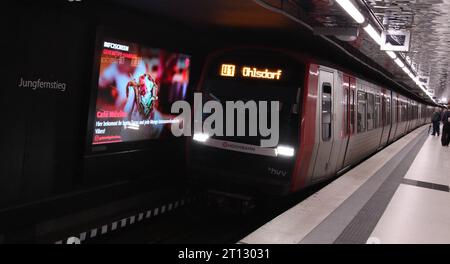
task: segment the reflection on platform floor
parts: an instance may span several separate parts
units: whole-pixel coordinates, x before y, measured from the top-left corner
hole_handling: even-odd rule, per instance
[[[428,126],[423,126],[389,146],[325,187],[304,201],[282,214],[241,240],[242,243],[431,243],[450,243],[450,148],[441,146],[441,139],[427,134]]]

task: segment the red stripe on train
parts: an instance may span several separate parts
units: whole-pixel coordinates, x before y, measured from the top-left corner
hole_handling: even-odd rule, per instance
[[[298,152],[292,177],[292,182],[291,191],[295,191],[303,187],[306,183],[310,163],[314,146],[315,139],[316,107],[317,103],[318,81],[319,83],[318,77],[319,73],[317,64],[309,64],[309,69],[307,68],[305,80],[305,88],[303,92],[302,113],[301,111],[300,129],[301,129],[298,148],[297,146]]]

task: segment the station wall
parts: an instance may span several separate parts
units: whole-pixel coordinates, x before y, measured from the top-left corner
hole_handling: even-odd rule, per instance
[[[158,17],[149,17],[136,10],[123,11],[120,7],[100,2],[93,3],[58,1],[18,1],[3,10],[2,25],[6,25],[2,42],[3,76],[0,101],[3,109],[0,163],[0,214],[20,209],[69,196],[76,198],[79,193],[117,184],[126,184],[157,186],[156,181],[165,180],[175,183],[181,177],[184,159],[184,139],[154,144],[149,150],[103,156],[85,157],[86,130],[92,86],[96,35],[99,28],[105,28],[126,39],[161,48],[182,48],[187,54],[196,54],[201,59],[204,48],[201,39],[192,40],[192,35],[188,27],[165,21]],[[60,88],[44,89],[22,86],[29,81],[57,83],[49,86]],[[191,85],[196,82],[195,77],[201,64],[200,59],[192,68]],[[56,202],[58,208],[66,205]]]

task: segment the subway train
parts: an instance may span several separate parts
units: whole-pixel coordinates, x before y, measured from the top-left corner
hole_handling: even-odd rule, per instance
[[[259,146],[260,136],[211,136],[198,133],[187,142],[187,156],[188,178],[190,182],[228,193],[245,192],[268,195],[283,196],[293,193],[312,185],[335,177],[414,129],[427,123],[434,107],[420,103],[406,96],[330,63],[324,62],[308,55],[282,50],[246,47],[219,51],[209,56],[195,91],[202,94],[204,101],[215,100],[225,104],[225,101],[279,101],[279,124],[280,128],[278,146],[267,148]],[[249,68],[255,72],[249,74]]]

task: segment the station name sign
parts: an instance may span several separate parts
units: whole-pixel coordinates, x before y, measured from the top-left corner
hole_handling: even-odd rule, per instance
[[[244,78],[261,79],[276,80],[280,80],[282,74],[282,70],[278,69],[279,70],[272,71],[266,68],[267,69],[258,69],[257,67],[247,66],[242,66],[239,72],[236,70],[237,66],[233,64],[222,64],[221,66],[220,75],[226,77],[236,77],[237,72],[238,72],[242,75],[239,75]]]

